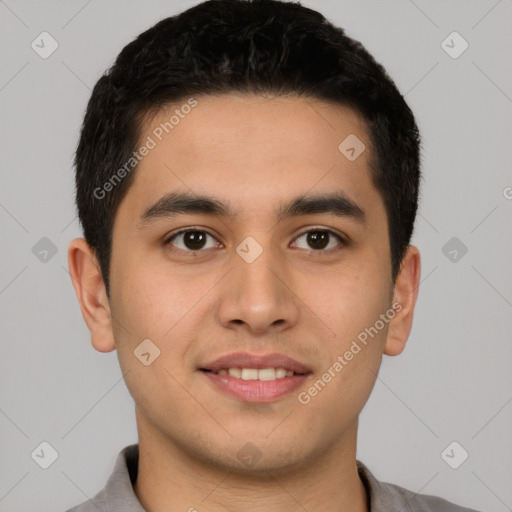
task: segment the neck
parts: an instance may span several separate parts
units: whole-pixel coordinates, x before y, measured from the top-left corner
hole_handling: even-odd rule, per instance
[[[349,509],[353,512],[368,512],[367,497],[364,485],[358,476],[355,453],[357,433],[357,423],[344,434],[337,445],[328,447],[325,452],[286,468],[263,469],[257,472],[249,471],[241,472],[237,467],[215,466],[209,461],[199,459],[157,431],[138,414],[137,419],[139,435],[139,458],[138,475],[133,489],[146,512],[182,511],[195,512],[236,512],[249,509],[253,512],[287,512],[291,509],[323,512]]]

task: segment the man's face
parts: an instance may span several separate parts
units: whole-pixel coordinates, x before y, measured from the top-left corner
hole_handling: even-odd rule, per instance
[[[115,345],[126,383],[136,403],[139,427],[171,442],[192,456],[228,467],[241,467],[239,452],[249,441],[256,447],[254,457],[262,457],[254,468],[275,469],[289,467],[341,446],[343,438],[354,438],[359,414],[374,385],[386,341],[387,322],[352,358],[335,371],[332,366],[348,351],[361,332],[370,327],[391,307],[392,282],[387,220],[383,200],[370,180],[370,144],[365,125],[353,110],[310,99],[266,99],[261,96],[197,97],[198,104],[158,141],[153,130],[170,119],[171,111],[162,112],[146,123],[140,144],[150,136],[157,144],[140,163],[130,189],[118,209],[114,223],[111,268],[111,307]],[[268,381],[239,380],[236,375],[214,374],[214,360],[235,353],[245,353],[249,358],[244,366],[252,369],[251,356],[282,354],[302,364],[301,374]],[[209,198],[224,205],[232,216],[202,211],[141,216],[162,197],[172,193]],[[341,195],[359,207],[364,216],[346,208],[285,209],[298,198],[306,200]],[[337,148],[348,135],[355,134],[367,147],[353,162]],[[147,366],[133,353],[145,339],[152,360],[155,345],[161,354]],[[331,379],[312,392],[307,392],[331,367]],[[245,377],[273,378],[272,370],[258,374],[245,372]],[[284,368],[287,360],[267,365]]]

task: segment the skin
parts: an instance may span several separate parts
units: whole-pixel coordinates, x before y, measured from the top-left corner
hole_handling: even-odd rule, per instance
[[[200,511],[287,511],[291,509],[367,511],[366,492],[356,470],[357,419],[373,388],[383,355],[401,354],[410,333],[420,277],[420,257],[417,247],[409,246],[396,282],[392,282],[387,220],[383,200],[371,181],[369,163],[371,150],[367,130],[359,114],[348,108],[311,99],[232,95],[197,97],[198,104],[140,163],[133,182],[116,215],[113,232],[110,302],[107,297],[95,253],[81,237],[70,242],[69,267],[84,319],[90,329],[93,348],[101,352],[116,350],[128,390],[134,398],[140,450],[139,473],[134,489],[144,508],[150,512],[196,509]],[[244,402],[215,389],[198,368],[222,355],[237,351],[260,353],[281,352],[311,367],[313,373],[300,389],[269,403]],[[215,196],[237,212],[233,220],[198,213],[160,219],[143,229],[137,226],[143,211],[166,193],[179,190]],[[300,195],[334,192],[342,191],[366,211],[366,223],[322,213],[306,215],[276,223],[275,207]],[[299,392],[306,390],[346,351],[360,332],[374,324],[397,301],[403,309],[305,406],[296,399]],[[211,234],[202,253],[188,249],[182,236],[173,240],[176,253],[163,243],[172,233],[187,227],[201,228]],[[302,233],[329,228],[351,239],[347,246],[332,237],[327,248],[315,251]],[[337,148],[349,134],[357,134],[367,149],[352,163]],[[236,247],[249,235],[261,245],[263,253],[250,265],[236,253]],[[160,349],[160,356],[147,367],[132,352],[147,337]],[[262,458],[249,468],[236,455],[248,441],[257,447]],[[170,113],[162,111],[146,122],[141,137],[142,142]]]

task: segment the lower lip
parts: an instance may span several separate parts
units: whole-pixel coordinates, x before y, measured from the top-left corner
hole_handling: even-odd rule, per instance
[[[226,375],[220,375],[213,372],[207,372],[201,371],[217,388],[232,396],[244,401],[259,403],[269,402],[279,398],[292,392],[302,385],[310,374],[297,375],[276,379],[271,381],[251,380],[244,380]]]

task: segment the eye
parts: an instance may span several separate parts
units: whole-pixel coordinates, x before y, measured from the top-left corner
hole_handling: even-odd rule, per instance
[[[173,234],[164,242],[166,246],[170,246],[171,251],[175,249],[190,252],[196,252],[202,249],[210,249],[218,246],[219,244],[214,237],[204,230],[191,229],[189,228]],[[209,243],[208,238],[212,239]]]
[[[222,246],[211,234],[206,231],[191,228],[187,228],[173,234],[166,239],[164,243],[172,251],[199,252],[204,249],[209,249]],[[296,238],[292,246],[316,252],[321,252],[330,249],[339,245],[349,245],[341,235],[331,230],[325,229],[315,229],[303,233]],[[298,243],[301,239],[305,241],[302,244]]]
[[[336,245],[347,245],[346,241],[338,234],[331,230],[321,229],[314,229],[301,234],[295,240],[305,239],[305,243],[309,245],[309,247],[299,246],[299,248],[308,250],[319,251],[336,247]],[[332,245],[333,239],[337,240],[340,243]],[[295,241],[294,246],[298,245]]]

